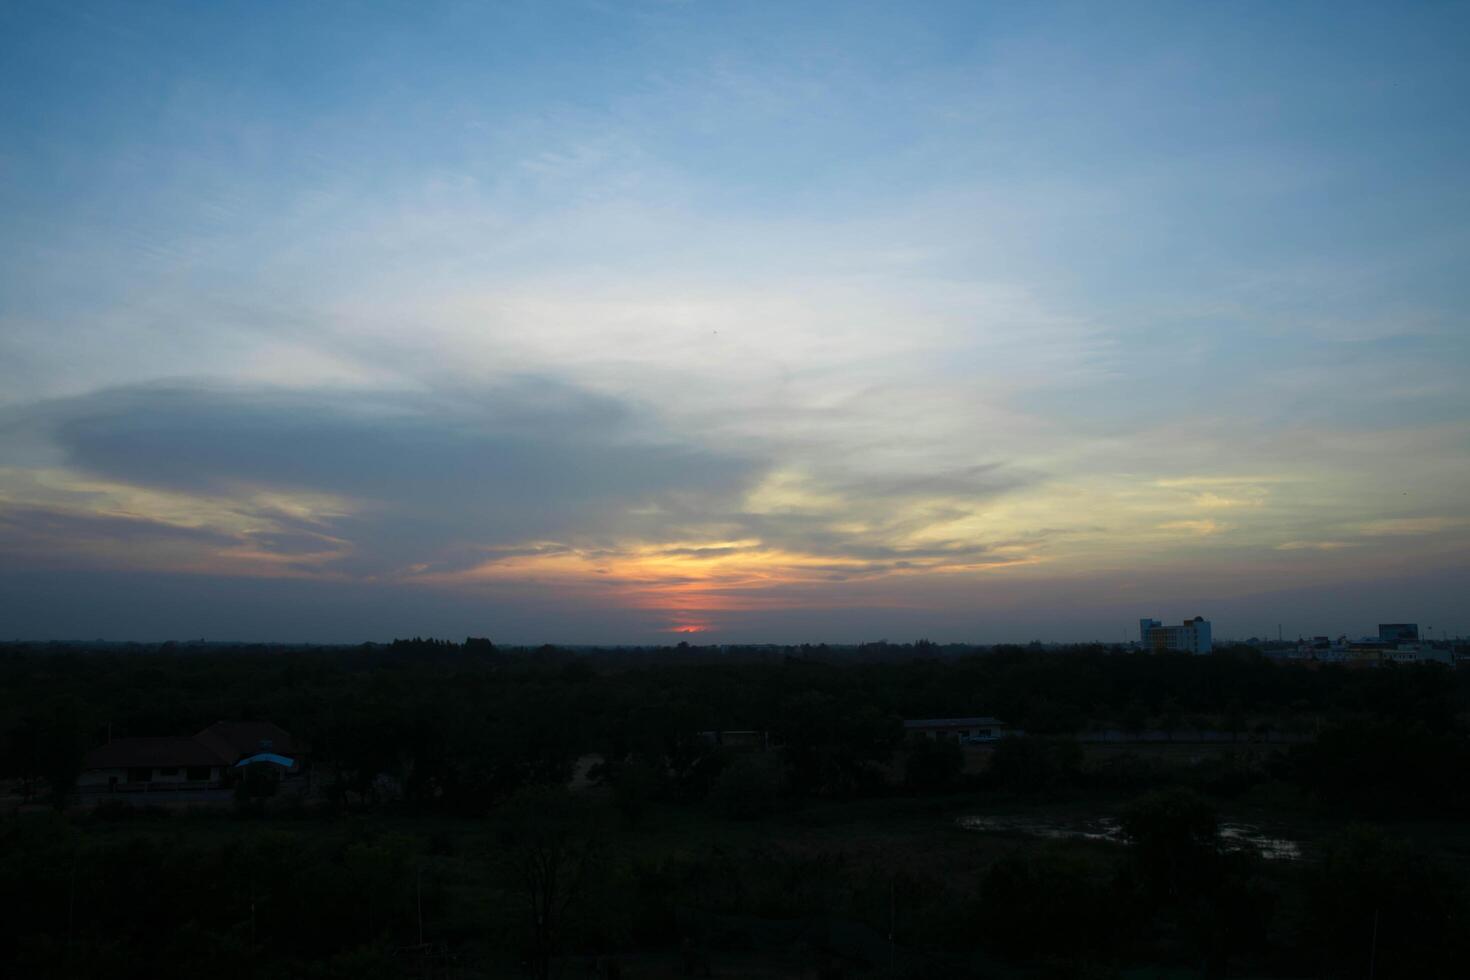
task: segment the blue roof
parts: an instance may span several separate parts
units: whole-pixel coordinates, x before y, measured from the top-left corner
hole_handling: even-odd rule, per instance
[[[295,764],[293,759],[275,753],[263,752],[243,759],[236,763],[234,767],[240,767],[256,763],[272,763],[286,768],[290,768]]]

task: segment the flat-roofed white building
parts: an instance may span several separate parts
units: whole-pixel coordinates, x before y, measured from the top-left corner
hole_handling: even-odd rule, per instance
[[[1156,619],[1140,619],[1140,642],[1144,649],[1159,652],[1175,651],[1199,655],[1211,653],[1212,648],[1211,623],[1198,616],[1191,620],[1185,620],[1180,626],[1166,626]]]

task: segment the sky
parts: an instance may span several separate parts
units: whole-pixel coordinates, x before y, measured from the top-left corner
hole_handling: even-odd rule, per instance
[[[1216,636],[1362,634],[1389,620],[1470,635],[1470,58],[1470,6],[1462,3],[599,3],[0,3],[0,638],[358,642],[419,634],[529,643],[1122,640],[1142,618],[1211,618]]]

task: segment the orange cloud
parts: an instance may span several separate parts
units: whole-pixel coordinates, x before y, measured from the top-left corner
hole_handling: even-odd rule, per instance
[[[559,594],[611,601],[621,607],[685,614],[674,619],[674,631],[698,632],[710,627],[700,613],[804,608],[814,604],[814,593],[821,592],[820,605],[834,605],[833,586],[848,583],[867,583],[915,575],[1000,570],[1039,563],[1036,557],[1011,553],[982,562],[975,557],[927,557],[896,561],[804,554],[742,540],[736,541],[680,542],[662,546],[636,545],[617,550],[567,548],[547,545],[492,559],[470,570],[417,576],[415,580],[455,586],[492,583],[552,589]],[[850,600],[865,605],[884,604],[865,589],[862,598]]]

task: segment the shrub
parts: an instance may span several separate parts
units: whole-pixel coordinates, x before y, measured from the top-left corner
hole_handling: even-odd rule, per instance
[[[786,772],[775,758],[768,756],[749,756],[739,759],[725,769],[714,781],[709,796],[710,805],[722,815],[736,819],[753,819],[775,811],[787,795],[788,783]]]

